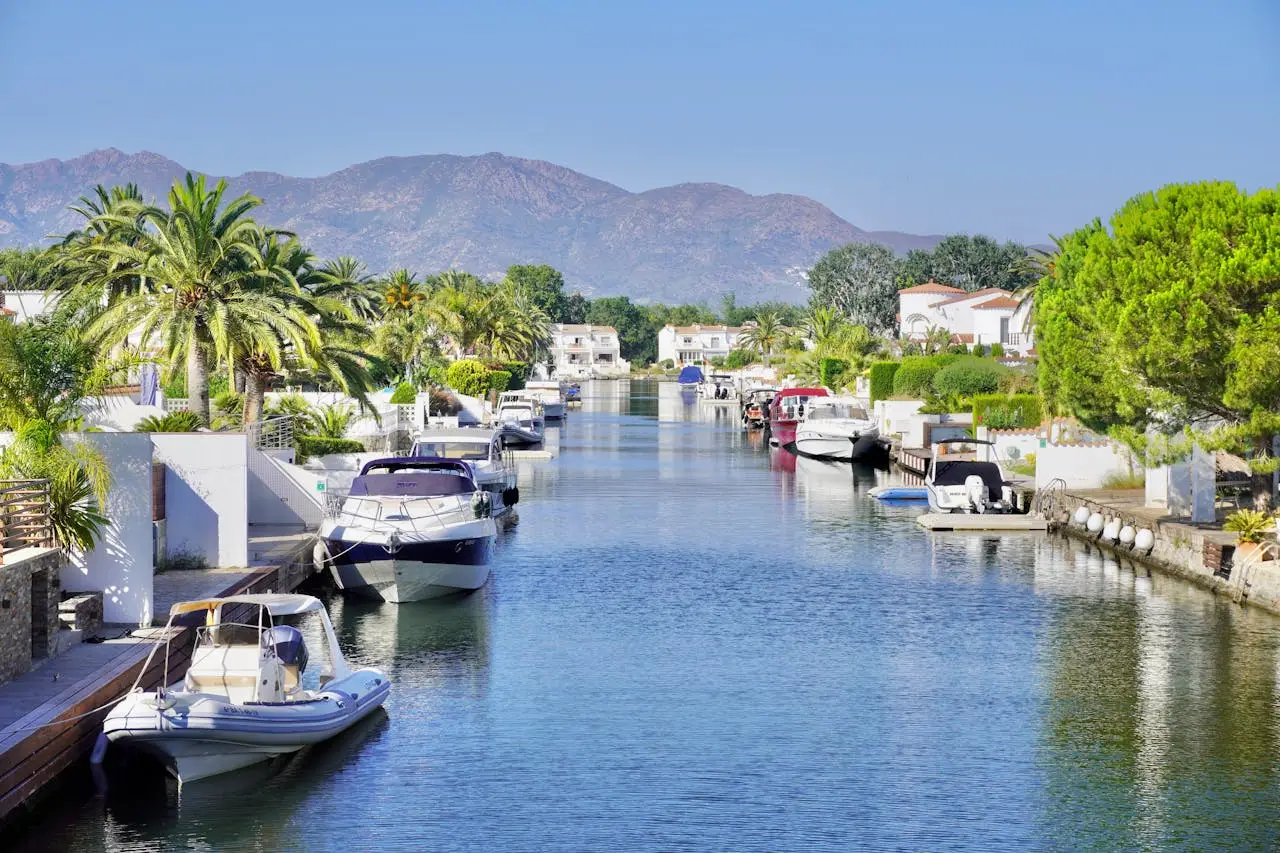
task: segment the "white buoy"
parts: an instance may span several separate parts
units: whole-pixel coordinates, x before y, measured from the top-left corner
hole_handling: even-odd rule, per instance
[[[1134,549],[1139,551],[1148,552],[1152,550],[1155,541],[1154,534],[1150,529],[1143,528],[1137,531],[1134,543]]]
[[[1093,512],[1088,518],[1086,522],[1086,527],[1089,532],[1096,533],[1100,532],[1104,525],[1104,520],[1102,515],[1097,512]]]
[[[1119,532],[1119,542],[1123,545],[1132,547],[1136,536],[1136,529],[1131,525],[1124,525]]]
[[[1084,526],[1086,523],[1091,513],[1087,506],[1081,505],[1075,510],[1074,517],[1074,523],[1080,526]]]
[[[1121,522],[1119,518],[1111,518],[1105,525],[1102,532],[1102,538],[1113,542],[1118,539]]]

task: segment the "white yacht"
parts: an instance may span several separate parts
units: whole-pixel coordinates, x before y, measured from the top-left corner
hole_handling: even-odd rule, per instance
[[[541,381],[535,380],[526,382],[525,393],[527,397],[536,398],[542,405],[544,418],[548,420],[560,420],[564,418],[566,413],[566,402],[559,382],[552,380]]]
[[[1011,513],[1018,511],[1013,491],[997,461],[977,461],[965,448],[981,446],[994,447],[991,442],[966,438],[940,440],[933,445],[932,457],[924,479],[930,511],[938,513]]]
[[[505,516],[519,500],[516,465],[505,447],[501,430],[471,427],[430,429],[420,433],[409,454],[414,457],[464,461],[471,466],[476,484],[490,494],[493,517],[498,518]]]
[[[497,428],[502,432],[504,442],[509,445],[523,445],[538,444],[542,442],[545,424],[540,401],[522,396],[520,392],[504,392],[499,398],[495,421]]]
[[[733,377],[727,374],[713,373],[705,379],[698,389],[699,394],[704,400],[717,401],[736,401],[738,396],[737,389]]]
[[[181,784],[242,768],[330,739],[379,708],[390,692],[390,682],[382,671],[370,668],[351,670],[344,660],[323,604],[312,596],[294,594],[267,594],[224,597],[174,604],[168,626],[199,619],[190,665],[182,681],[150,692],[131,692],[108,712],[103,724],[103,740],[92,758],[100,763],[107,744],[123,744],[157,757]],[[187,636],[175,630],[166,632],[171,640]]]
[[[490,495],[476,483],[474,471],[467,462],[426,457],[401,457],[372,460],[352,482],[349,494],[321,525],[314,555],[319,568],[328,568],[339,588],[391,602],[411,602],[472,591],[486,583],[497,531]]]
[[[794,449],[798,454],[819,458],[843,460],[859,459],[876,449],[879,437],[878,425],[859,401],[848,397],[816,397],[811,400],[802,420],[796,426]]]

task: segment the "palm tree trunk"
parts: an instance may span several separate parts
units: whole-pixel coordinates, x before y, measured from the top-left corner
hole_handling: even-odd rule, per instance
[[[1270,512],[1273,494],[1273,474],[1269,473],[1262,474],[1254,473],[1251,477],[1251,495],[1255,510],[1266,513]],[[1273,439],[1269,434],[1255,438],[1254,443],[1255,457],[1260,459],[1271,455]]]
[[[243,414],[243,423],[246,425],[254,423],[260,420],[264,402],[266,386],[265,378],[255,371],[249,371],[243,374],[245,378],[244,391],[245,396]]]
[[[201,417],[206,425],[210,423],[210,415],[208,379],[207,350],[205,344],[203,330],[198,327],[192,331],[188,340],[186,373],[187,379],[188,408]]]
[[[233,391],[240,394],[246,393],[246,388],[247,382],[246,371],[238,364],[233,364],[231,368],[231,386]]]

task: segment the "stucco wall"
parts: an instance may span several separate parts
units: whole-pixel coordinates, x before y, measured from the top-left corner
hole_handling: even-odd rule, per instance
[[[1128,473],[1130,469],[1127,454],[1116,444],[1059,444],[1049,443],[1044,447],[1036,449],[1036,488],[1041,489],[1055,479],[1061,479],[1069,489],[1088,489],[1101,488],[1106,477],[1113,473]]]
[[[248,443],[245,434],[158,434],[152,434],[156,460],[166,464],[167,555],[187,553],[202,557],[212,566],[243,566],[248,564]]]

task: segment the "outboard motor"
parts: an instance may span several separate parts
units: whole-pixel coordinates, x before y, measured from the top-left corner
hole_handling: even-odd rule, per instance
[[[975,512],[981,514],[985,513],[987,505],[987,486],[982,477],[975,475],[968,475],[964,483],[967,497]]]
[[[303,634],[297,628],[286,625],[279,625],[271,628],[263,634],[263,644],[272,648],[277,658],[286,666],[296,667],[298,671],[305,670],[309,657],[308,652]]]

